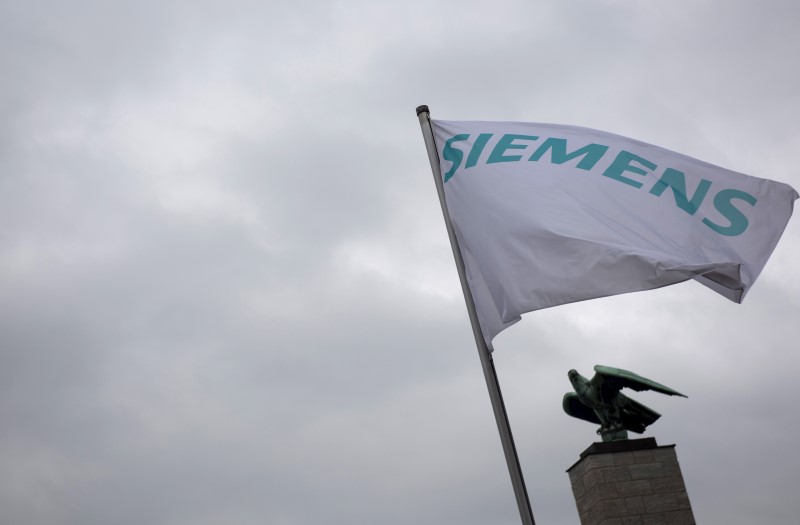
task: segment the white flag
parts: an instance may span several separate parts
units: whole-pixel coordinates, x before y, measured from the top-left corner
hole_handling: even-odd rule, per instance
[[[741,302],[773,251],[791,215],[797,192],[786,184],[753,177],[721,168],[665,149],[609,133],[579,127],[528,123],[432,121],[444,182],[445,198],[466,268],[467,277],[487,345],[500,332],[520,319],[522,313],[577,301],[661,287],[693,279],[736,302]]]

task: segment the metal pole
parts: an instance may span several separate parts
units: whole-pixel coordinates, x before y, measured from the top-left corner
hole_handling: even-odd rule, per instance
[[[489,394],[518,507],[523,525],[535,525],[533,514],[501,392],[492,357],[480,328],[473,298],[468,284],[462,256],[449,215],[446,204],[438,154],[434,140],[428,107],[424,105],[416,109],[434,177],[438,195],[458,272],[472,328]]]

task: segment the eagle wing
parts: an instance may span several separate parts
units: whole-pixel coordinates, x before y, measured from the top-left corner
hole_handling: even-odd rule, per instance
[[[595,365],[594,369],[597,375],[590,382],[598,384],[608,394],[619,392],[623,388],[629,388],[636,391],[652,390],[666,395],[688,397],[666,386],[644,377],[629,371],[621,369],[599,365]]]
[[[568,393],[564,395],[562,403],[563,409],[568,415],[594,423],[601,424],[600,420],[592,409],[583,404],[579,399],[577,393]]]
[[[620,414],[622,424],[628,430],[640,434],[644,432],[647,426],[652,424],[661,417],[659,413],[652,409],[638,402],[620,394],[621,401]]]

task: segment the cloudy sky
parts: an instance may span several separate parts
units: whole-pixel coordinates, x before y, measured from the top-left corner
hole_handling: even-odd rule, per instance
[[[552,122],[598,128],[659,145],[735,170],[800,186],[796,157],[800,147],[799,7],[792,1],[675,0],[473,1],[260,1],[246,0],[74,1],[2,0],[0,7],[0,502],[4,523],[84,525],[516,524],[519,519],[414,109],[428,103],[434,119]],[[560,405],[570,367],[587,374],[598,363],[634,370],[689,395],[687,400],[642,393],[637,398],[665,415],[646,435],[676,446],[697,522],[736,525],[797,523],[799,357],[796,353],[800,307],[800,221],[796,216],[745,303],[737,306],[694,282],[531,313],[495,340],[495,359],[538,524],[577,525],[578,517],[565,471],[595,438],[593,426],[564,415]]]

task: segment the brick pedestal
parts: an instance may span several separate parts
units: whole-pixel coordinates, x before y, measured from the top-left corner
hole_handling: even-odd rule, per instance
[[[581,525],[696,525],[673,445],[658,446],[654,438],[642,439],[593,444],[580,455],[581,459],[567,470],[580,517]]]

